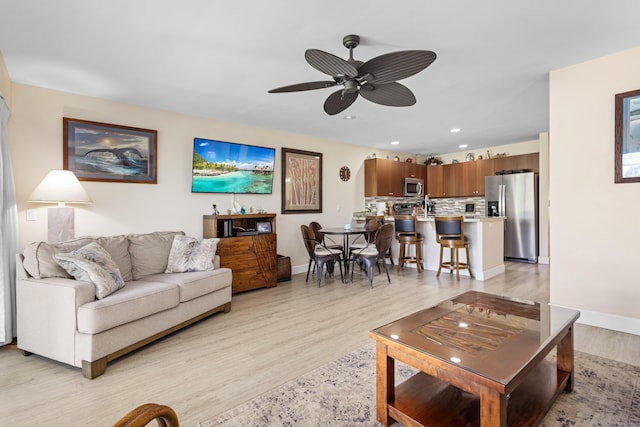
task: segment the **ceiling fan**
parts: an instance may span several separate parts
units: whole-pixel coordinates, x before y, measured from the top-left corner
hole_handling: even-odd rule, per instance
[[[378,56],[366,62],[358,61],[353,58],[353,49],[359,45],[361,38],[357,35],[348,35],[343,38],[343,44],[349,51],[349,59],[345,60],[332,54],[316,49],[308,49],[305,53],[305,59],[313,67],[319,71],[332,77],[334,81],[318,81],[294,84],[267,91],[273,93],[293,92],[327,88],[340,85],[344,87],[328,96],[324,104],[324,111],[330,115],[335,115],[343,111],[353,103],[359,95],[372,102],[388,106],[410,106],[416,103],[416,99],[411,90],[396,81],[412,76],[423,70],[436,60],[436,55],[433,51],[419,50],[411,50],[394,52]]]

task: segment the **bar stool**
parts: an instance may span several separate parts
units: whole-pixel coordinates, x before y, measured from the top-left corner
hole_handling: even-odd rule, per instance
[[[424,236],[417,232],[417,219],[415,215],[395,215],[394,223],[395,225],[396,237],[400,247],[398,261],[398,271],[403,267],[405,263],[415,263],[419,273],[423,271],[422,247],[424,240]],[[409,255],[411,246],[415,246],[415,256]]]
[[[458,281],[460,277],[459,273],[461,269],[467,269],[471,278],[474,278],[470,264],[470,259],[469,242],[466,236],[464,236],[464,222],[462,216],[453,216],[449,217],[435,217],[436,237],[436,241],[440,246],[440,250],[439,265],[436,277],[440,275],[442,268],[449,269],[451,274],[455,270]],[[466,263],[460,262],[458,250],[465,249],[466,253]],[[443,255],[445,248],[450,248],[450,257],[448,262],[443,262]]]

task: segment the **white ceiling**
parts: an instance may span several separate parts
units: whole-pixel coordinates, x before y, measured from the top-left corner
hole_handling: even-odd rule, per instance
[[[377,148],[423,154],[455,152],[462,143],[477,148],[531,140],[548,129],[548,72],[612,53],[640,46],[640,0],[546,0],[530,1],[500,0],[400,0],[392,1],[376,0],[251,0],[245,1],[185,0],[0,0],[0,49],[13,82],[216,119],[281,130]],[[317,48],[347,59],[348,51],[341,43],[346,34],[359,34],[362,40],[353,57],[363,61],[388,52],[411,49],[433,50],[439,58],[423,72],[401,81],[414,92],[418,103],[411,107],[385,107],[360,98],[340,116],[328,116],[323,110],[324,99],[337,88],[268,95],[267,90],[294,83],[328,79],[305,62],[304,49]],[[356,116],[356,120],[343,120],[345,114]],[[461,132],[452,135],[450,128],[461,128]],[[400,140],[399,146],[389,146],[392,140]],[[215,134],[198,136],[217,138]]]

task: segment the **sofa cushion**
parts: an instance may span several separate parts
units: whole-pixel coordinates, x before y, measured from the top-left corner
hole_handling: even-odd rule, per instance
[[[96,240],[111,256],[119,268],[121,276],[125,282],[133,280],[131,260],[129,253],[129,241],[126,235],[116,235],[118,236],[97,237]]]
[[[164,273],[194,272],[192,271],[206,271],[214,269],[214,260],[219,239],[215,238],[207,239],[200,239],[179,235],[175,235],[168,259],[167,267]]]
[[[195,272],[157,274],[148,276],[143,279],[147,281],[162,282],[179,286],[180,298],[180,302],[184,302],[232,285],[232,273],[230,269],[226,268],[221,268],[215,270]]]
[[[138,280],[143,277],[152,274],[163,273],[166,269],[169,255],[175,234],[185,235],[183,232],[154,232],[145,234],[132,234],[127,236],[129,243],[129,252],[131,259],[133,280]]]
[[[179,304],[179,288],[175,284],[143,281],[127,282],[125,287],[106,298],[85,304],[78,308],[77,323],[79,332],[89,334],[96,334],[112,328],[174,307]]]
[[[45,242],[36,242],[28,244],[23,252],[24,259],[23,266],[30,276],[39,279],[53,277],[69,278],[73,277],[59,265],[52,256],[58,253],[64,253],[71,252],[96,240],[92,238],[84,237],[54,244],[50,244]]]
[[[196,244],[196,239],[191,237],[176,235],[174,238],[168,259],[167,266],[164,273],[176,273],[189,271],[189,261]]]
[[[101,299],[109,295],[125,285],[117,265],[111,256],[102,246],[95,242],[92,242],[87,245],[68,253],[58,253],[53,256],[57,263],[77,280],[92,282],[95,286],[97,299]]]

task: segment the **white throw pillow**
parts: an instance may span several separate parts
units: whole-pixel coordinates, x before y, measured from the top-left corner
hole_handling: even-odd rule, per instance
[[[198,239],[191,237],[180,235],[175,235],[169,256],[165,273],[172,273],[214,270],[213,260],[215,256],[219,239],[218,238],[204,239]]]
[[[54,254],[54,258],[58,264],[77,280],[85,281],[93,283],[96,289],[96,298],[101,299],[109,295],[124,286],[124,281],[117,265],[109,253],[97,243],[93,242],[87,245],[68,253]]]

